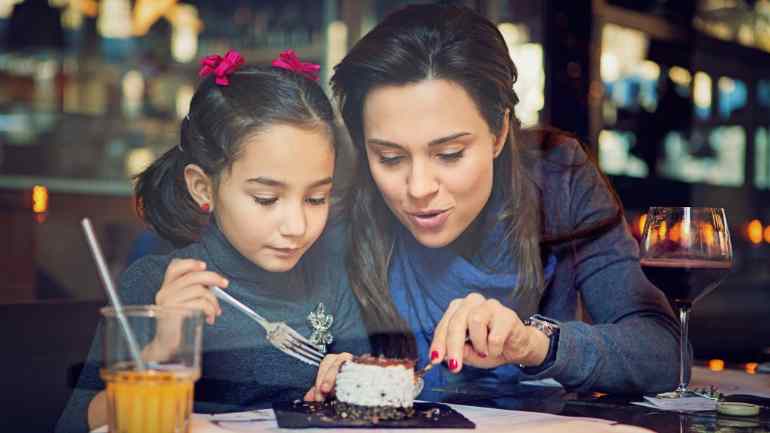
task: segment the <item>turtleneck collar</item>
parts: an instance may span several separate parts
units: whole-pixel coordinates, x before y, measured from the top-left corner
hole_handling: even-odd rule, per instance
[[[285,272],[270,272],[260,267],[242,255],[230,242],[212,218],[212,222],[203,230],[200,242],[207,251],[211,262],[208,269],[220,272],[232,282],[234,281],[249,286],[256,286],[257,289],[262,288],[267,292],[283,292],[291,288],[297,288],[297,279],[302,273],[302,259],[292,270]]]

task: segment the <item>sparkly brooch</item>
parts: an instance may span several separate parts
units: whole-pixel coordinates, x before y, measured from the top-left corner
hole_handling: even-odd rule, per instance
[[[307,317],[313,330],[312,334],[309,338],[311,342],[319,347],[324,354],[326,351],[326,345],[333,343],[333,337],[330,330],[334,319],[332,315],[326,313],[324,304],[321,302]]]

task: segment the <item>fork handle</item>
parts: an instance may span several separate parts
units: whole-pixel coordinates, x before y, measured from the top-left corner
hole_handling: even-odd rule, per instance
[[[212,293],[218,298],[226,302],[250,317],[260,324],[265,330],[269,332],[268,324],[269,322],[263,317],[250,308],[239,301],[217,286],[212,286],[211,289]]]

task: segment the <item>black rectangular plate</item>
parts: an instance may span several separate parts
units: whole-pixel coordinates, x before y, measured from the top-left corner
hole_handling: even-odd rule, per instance
[[[385,420],[374,423],[368,421],[344,419],[337,416],[334,412],[334,408],[328,403],[294,402],[275,402],[273,406],[279,428],[419,428],[443,428],[474,429],[476,425],[461,414],[445,404],[421,402],[414,402],[415,415],[409,418],[401,420]]]

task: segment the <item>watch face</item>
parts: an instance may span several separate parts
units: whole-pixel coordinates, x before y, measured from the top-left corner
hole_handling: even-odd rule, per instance
[[[553,323],[540,317],[534,316],[527,320],[527,325],[532,326],[539,330],[545,334],[550,337],[559,330],[558,324]]]

